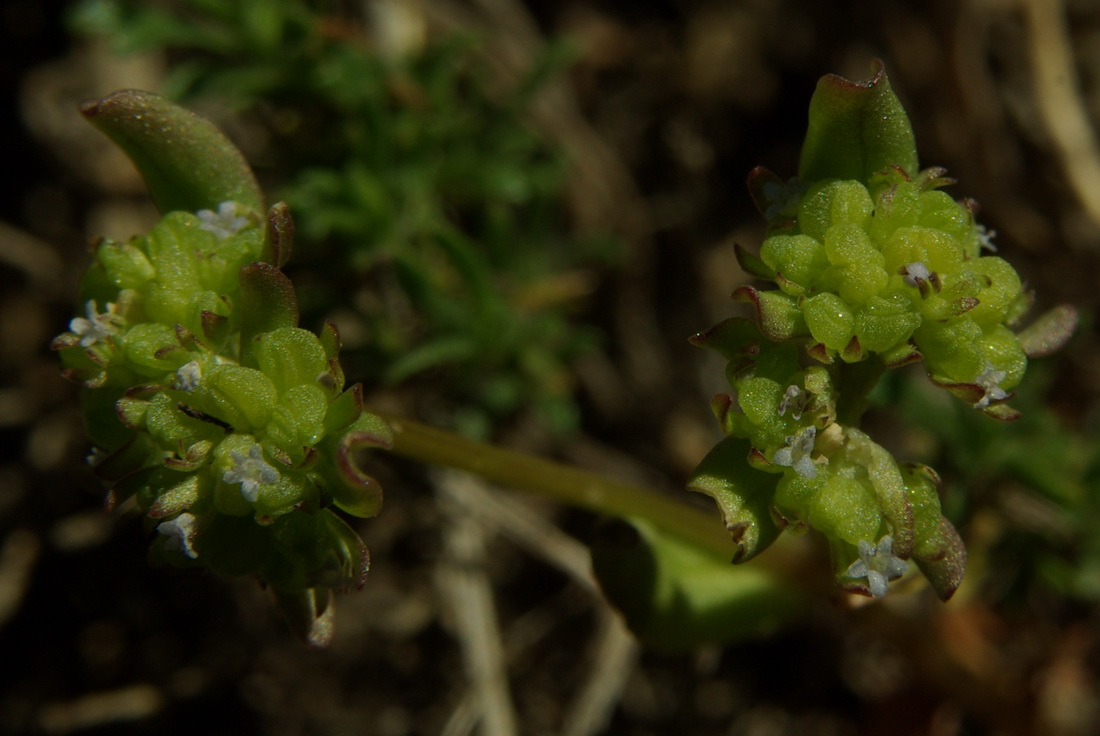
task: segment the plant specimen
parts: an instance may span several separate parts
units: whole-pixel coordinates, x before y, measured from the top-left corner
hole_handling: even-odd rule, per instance
[[[80,315],[55,342],[68,376],[82,384],[96,472],[110,485],[110,505],[136,505],[156,530],[154,553],[165,560],[233,575],[255,575],[271,589],[296,630],[317,645],[331,637],[331,591],[362,585],[368,566],[366,547],[333,510],[369,518],[380,511],[381,489],[359,464],[359,450],[377,448],[463,469],[624,519],[623,542],[595,549],[595,571],[640,636],[668,648],[745,633],[759,617],[791,615],[799,594],[773,570],[729,567],[755,558],[785,530],[815,529],[829,540],[836,583],[844,590],[880,598],[915,563],[942,600],[953,595],[966,569],[963,540],[941,511],[934,469],[900,462],[858,426],[871,388],[889,370],[922,360],[932,382],[993,419],[1012,420],[1019,414],[1007,404],[1031,356],[1049,354],[1069,337],[1077,320],[1071,308],[1059,308],[1016,332],[1031,299],[1012,266],[996,255],[970,201],[956,201],[941,190],[950,183],[942,169],[919,169],[912,129],[881,68],[865,84],[825,76],[810,105],[810,122],[798,177],[787,182],[760,168],[750,175],[750,188],[770,230],[758,256],[739,250],[743,268],[776,288],[741,287],[733,296],[751,306],[751,317],[734,317],[691,339],[724,355],[731,392],[714,398],[713,409],[727,437],[704,458],[688,486],[715,498],[733,545],[707,515],[638,489],[366,410],[359,385],[346,388],[335,326],[315,334],[299,327],[296,292],[281,269],[289,259],[294,227],[286,204],[267,205],[244,158],[212,124],[157,96],[127,90],[86,105],[83,113],[133,157],[164,217],[150,233],[124,244],[101,240],[82,286]]]

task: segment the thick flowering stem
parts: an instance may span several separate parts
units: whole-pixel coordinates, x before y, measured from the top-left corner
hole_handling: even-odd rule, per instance
[[[414,460],[470,472],[508,489],[532,493],[612,518],[598,528],[592,546],[593,571],[606,597],[620,610],[630,628],[649,647],[665,651],[689,651],[705,643],[725,642],[764,634],[801,615],[807,609],[797,557],[776,555],[752,567],[731,567],[730,535],[751,538],[753,532],[731,527],[724,533],[713,516],[655,492],[541,458],[481,443],[403,418],[385,416],[393,432],[393,452]],[[734,551],[734,562],[744,552]]]
[[[393,432],[393,453],[423,462],[464,470],[506,487],[538,494],[557,501],[607,515],[643,519],[665,532],[727,557],[730,552],[729,538],[715,524],[715,517],[650,490],[606,478],[597,474],[530,455],[474,441],[456,434],[396,416],[381,414]]]

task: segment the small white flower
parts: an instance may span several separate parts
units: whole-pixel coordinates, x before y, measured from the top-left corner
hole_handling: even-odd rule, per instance
[[[851,564],[845,574],[854,579],[867,578],[870,593],[877,598],[885,597],[888,582],[902,576],[908,569],[908,562],[893,555],[893,538],[887,534],[875,545],[861,539],[858,544],[860,559]]]
[[[788,386],[778,407],[778,414],[783,417],[789,409],[794,420],[800,420],[803,413],[808,407],[812,400],[813,396],[810,392],[796,385]]]
[[[176,373],[176,384],[178,389],[188,392],[193,391],[197,386],[202,376],[201,365],[196,361],[190,361],[179,368]]]
[[[997,234],[996,230],[991,230],[980,224],[976,224],[975,227],[979,241],[980,249],[984,249],[993,252],[998,252],[997,246],[993,243],[993,239]]]
[[[933,274],[923,262],[915,262],[903,266],[900,272],[903,276],[904,283],[912,287],[919,287],[922,281],[929,282]]]
[[[262,447],[258,444],[253,444],[249,449],[247,457],[235,450],[230,451],[234,466],[223,473],[222,480],[227,483],[240,483],[242,496],[252,504],[257,500],[260,484],[268,484],[277,482],[281,476],[277,469],[264,461]]]
[[[1007,375],[1006,371],[994,370],[992,364],[987,361],[985,369],[974,381],[984,392],[982,398],[974,404],[974,408],[982,409],[990,405],[990,403],[1008,398],[1008,393],[999,385]]]
[[[200,228],[213,233],[220,239],[224,239],[236,234],[247,227],[249,223],[248,218],[238,214],[238,204],[232,201],[226,201],[219,204],[217,212],[206,209],[200,210],[196,214],[202,221]]]
[[[918,289],[922,298],[927,298],[931,291],[939,292],[941,288],[941,281],[938,273],[929,269],[927,265],[918,261],[901,266],[898,271],[907,285]]]
[[[157,532],[169,538],[166,540],[168,548],[182,551],[189,558],[195,559],[197,554],[193,547],[193,543],[196,531],[195,526],[196,517],[189,513],[185,512],[180,514],[174,519],[160,523],[157,527]]]
[[[777,450],[773,455],[772,462],[783,467],[790,467],[803,478],[810,479],[816,478],[817,468],[811,456],[813,451],[816,437],[816,427],[811,426],[804,429],[796,435],[786,437],[785,445]]]
[[[80,337],[79,345],[83,347],[89,347],[115,334],[122,325],[122,319],[117,313],[117,305],[113,303],[107,303],[105,313],[98,313],[95,300],[88,300],[85,305],[85,311],[86,317],[77,317],[72,319],[69,324],[69,330]]]

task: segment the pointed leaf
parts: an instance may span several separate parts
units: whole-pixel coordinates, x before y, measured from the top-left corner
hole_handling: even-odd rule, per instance
[[[158,208],[164,213],[176,210],[195,212],[202,209],[216,210],[221,201],[234,201],[257,212],[263,210],[263,196],[250,168],[240,152],[218,128],[207,120],[157,95],[137,90],[121,90],[99,100],[91,100],[81,104],[81,112],[93,125],[107,135],[131,158],[143,177]]]
[[[727,319],[711,328],[689,338],[689,342],[696,346],[715,350],[731,363],[730,371],[734,372],[752,364],[759,353],[763,338],[755,323],[743,318],[736,317]]]
[[[773,280],[776,275],[775,270],[770,267],[761,259],[736,242],[734,245],[735,255],[738,264],[743,271],[758,278]]]
[[[363,413],[363,393],[362,384],[357,383],[331,401],[328,406],[324,420],[325,434],[333,434],[346,427],[358,418]]]
[[[288,205],[284,202],[278,202],[267,211],[264,244],[260,259],[281,269],[290,259],[295,229],[295,225]]]
[[[743,286],[734,291],[732,295],[733,300],[751,304],[755,311],[760,330],[769,340],[780,342],[807,334],[806,324],[802,312],[793,298],[777,290],[759,290],[749,286]]]
[[[330,482],[329,488],[336,506],[348,513],[361,518],[369,518],[379,514],[383,501],[383,493],[380,483],[362,470],[356,458],[361,450],[378,449],[390,449],[394,443],[391,428],[378,416],[363,412],[339,440],[331,451],[332,468],[322,468],[321,472],[327,475]]]
[[[688,489],[706,494],[713,498],[723,513],[724,520],[735,546],[732,558],[733,563],[746,562],[769,546],[779,535],[781,531],[773,521],[770,510],[778,476],[749,468],[747,460],[751,447],[749,441],[728,436],[707,454],[687,484]]]
[[[266,263],[255,262],[241,268],[240,272],[241,304],[241,361],[243,365],[256,366],[252,348],[253,338],[261,333],[270,332],[283,327],[297,327],[299,314],[296,295],[292,283],[277,267]]]
[[[910,340],[889,350],[882,354],[883,361],[887,368],[898,368],[916,362],[923,360],[923,355],[915,345]]]
[[[1067,305],[1059,305],[1040,316],[1030,325],[1018,333],[1022,349],[1028,357],[1045,357],[1060,349],[1071,337],[1078,325],[1078,313],[1074,307]]]
[[[951,597],[960,585],[966,570],[967,556],[965,546],[954,526],[946,518],[941,518],[941,537],[946,541],[947,553],[937,560],[915,560],[922,572],[929,581],[941,600],[946,601]]]
[[[750,172],[747,178],[747,186],[754,204],[761,215],[769,220],[768,211],[771,204],[765,190],[769,188],[778,188],[784,186],[784,181],[777,175],[763,166],[756,166]]]
[[[801,180],[809,182],[832,178],[869,182],[874,174],[890,166],[895,166],[911,174],[917,172],[918,164],[914,135],[907,115],[890,86],[881,61],[876,63],[875,75],[866,82],[854,82],[831,73],[820,80],[810,104],[809,123],[802,151],[799,173]]]

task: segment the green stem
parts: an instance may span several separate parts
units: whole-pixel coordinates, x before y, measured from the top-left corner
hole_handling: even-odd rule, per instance
[[[729,557],[734,550],[719,518],[643,488],[611,480],[596,474],[529,455],[480,443],[443,430],[391,415],[381,414],[394,432],[394,453],[422,462],[464,470],[503,486],[535,493],[575,506],[608,515],[644,519],[664,531],[724,557]]]

